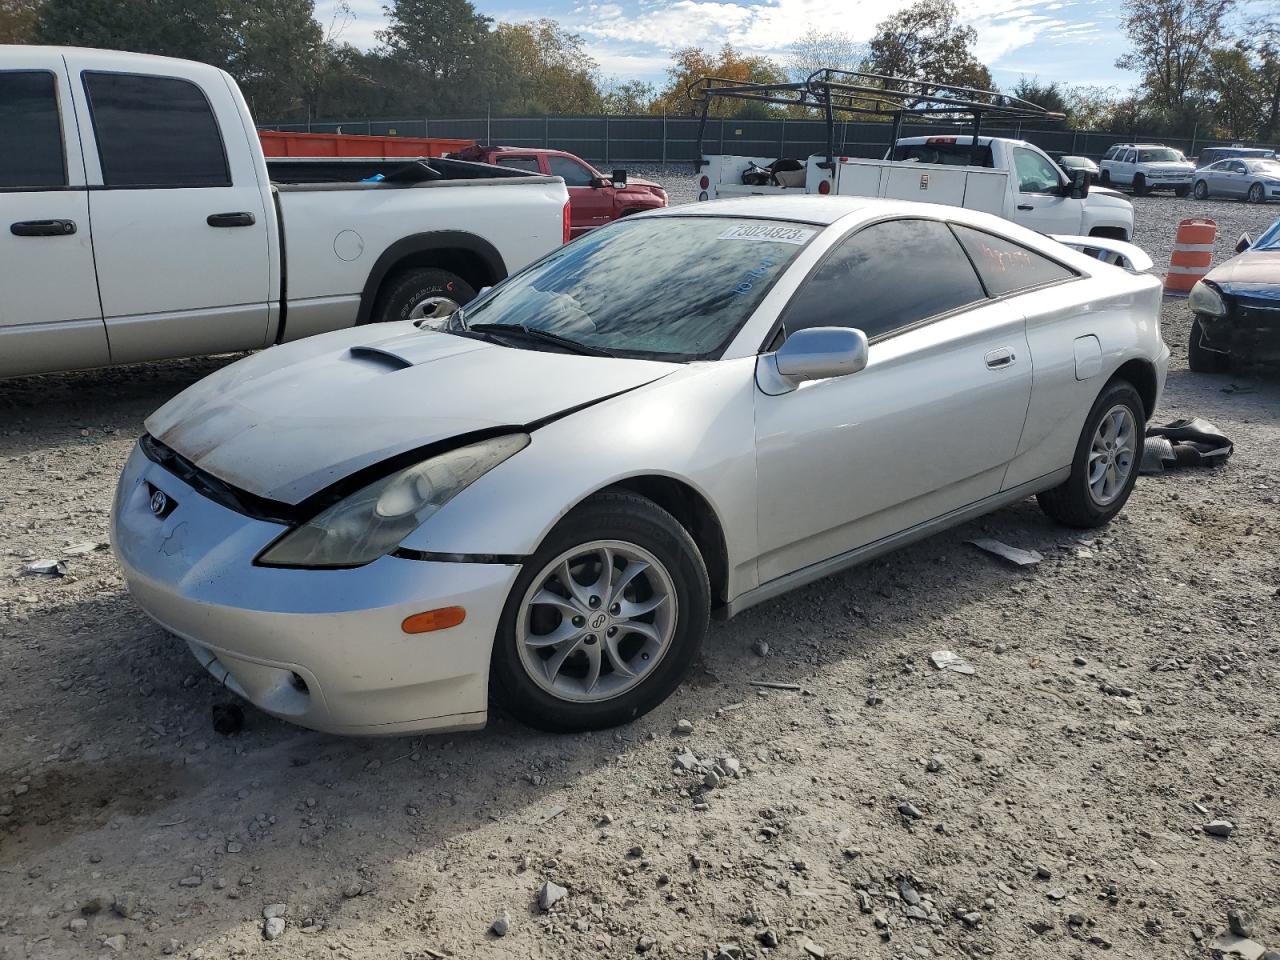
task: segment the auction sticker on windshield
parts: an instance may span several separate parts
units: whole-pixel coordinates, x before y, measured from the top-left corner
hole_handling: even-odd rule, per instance
[[[817,229],[798,225],[775,224],[744,223],[729,227],[717,237],[722,240],[767,241],[803,245],[817,233]]]

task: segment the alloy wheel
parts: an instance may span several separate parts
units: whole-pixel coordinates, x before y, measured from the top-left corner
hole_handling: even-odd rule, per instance
[[[1135,468],[1138,451],[1137,425],[1132,411],[1125,404],[1116,404],[1102,417],[1093,437],[1089,458],[1087,478],[1091,497],[1098,506],[1106,506],[1115,501],[1124,489],[1131,474]]]
[[[654,555],[636,544],[613,540],[599,540],[574,547],[551,560],[532,581],[517,612],[516,639],[521,665],[536,685],[553,696],[570,702],[597,702],[618,697],[645,681],[671,647],[678,617],[676,589],[671,575]]]
[[[416,303],[409,311],[407,319],[417,321],[428,319],[442,319],[448,317],[458,310],[460,305],[451,298],[437,295],[432,295]]]

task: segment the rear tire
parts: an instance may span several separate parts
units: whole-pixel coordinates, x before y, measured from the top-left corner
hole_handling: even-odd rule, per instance
[[[1111,187],[1111,176],[1109,170],[1102,170],[1100,177],[1100,182],[1103,187]]]
[[[1194,185],[1193,194],[1196,200],[1207,200],[1209,197],[1209,190],[1207,186],[1207,182],[1202,180],[1197,180]]]
[[[1151,192],[1148,186],[1144,174],[1136,174],[1132,182],[1132,189],[1135,196],[1145,197]]]
[[[1208,349],[1202,344],[1203,330],[1198,316],[1193,319],[1188,344],[1188,364],[1191,371],[1199,373],[1224,373],[1228,371],[1230,366],[1230,358],[1228,354]]]
[[[410,267],[397,272],[384,281],[369,322],[392,322],[446,316],[453,310],[470,302],[476,295],[474,288],[455,273],[438,268]]]
[[[562,519],[523,566],[507,600],[496,633],[489,682],[494,699],[524,724],[554,732],[588,731],[634,721],[664,701],[682,681],[699,652],[708,627],[711,593],[706,566],[692,538],[676,519],[647,498],[618,490],[594,495]],[[610,558],[608,584],[603,584],[603,555]],[[557,642],[538,641],[563,631],[566,638]],[[632,578],[624,576],[638,560],[642,567]],[[575,585],[565,586],[565,569]]]
[[[1136,389],[1127,380],[1115,379],[1106,385],[1091,408],[1080,436],[1068,479],[1057,487],[1037,495],[1041,508],[1058,523],[1077,528],[1092,528],[1105,525],[1118,514],[1127,501],[1138,476],[1145,432],[1145,412],[1142,400]],[[1111,489],[1106,488],[1113,466],[1117,485]],[[1111,440],[1107,440],[1112,425],[1118,427]]]

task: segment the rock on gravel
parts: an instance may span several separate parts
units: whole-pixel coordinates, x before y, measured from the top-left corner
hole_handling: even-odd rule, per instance
[[[568,890],[552,881],[546,881],[540,889],[537,898],[538,908],[544,912],[549,911],[553,905],[568,895]]]
[[[263,936],[266,940],[273,941],[278,939],[284,934],[286,927],[286,922],[284,918],[278,916],[274,916],[265,920],[263,926]]]

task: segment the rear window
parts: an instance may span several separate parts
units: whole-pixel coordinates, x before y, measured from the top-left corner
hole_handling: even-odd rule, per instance
[[[1073,278],[1076,274],[1071,270],[1040,254],[1006,239],[953,223],[952,228],[976,268],[989,295],[997,297]]]
[[[536,174],[540,172],[538,160],[536,158],[520,157],[511,157],[499,156],[496,161],[498,165],[531,172]]]
[[[980,144],[974,154],[972,146],[968,144],[952,143],[940,141],[931,143],[897,145],[893,152],[893,159],[897,161],[912,161],[931,164],[989,167],[993,166],[991,146]]]
[[[45,71],[0,72],[0,189],[35,189],[65,186],[67,182],[60,116],[54,74]]]
[[[219,127],[206,97],[194,83],[176,78],[109,73],[84,72],[83,81],[89,101],[105,186],[112,187],[211,187],[231,185]]]

